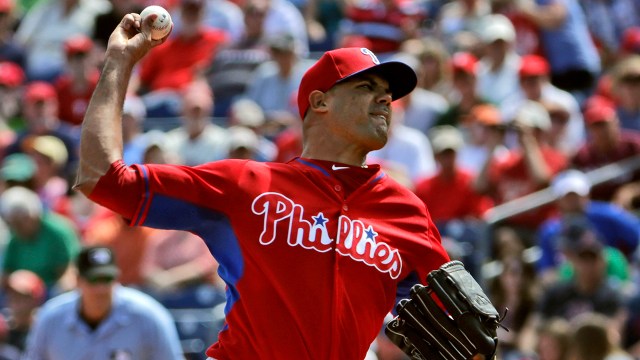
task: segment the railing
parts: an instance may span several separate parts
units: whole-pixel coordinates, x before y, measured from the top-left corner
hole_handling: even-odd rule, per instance
[[[520,214],[537,208],[552,202],[556,199],[550,188],[546,188],[506,203],[497,206],[487,211],[484,219],[490,226],[501,221]],[[590,171],[585,173],[591,182],[592,186],[597,185],[634,171],[640,169],[640,154]]]

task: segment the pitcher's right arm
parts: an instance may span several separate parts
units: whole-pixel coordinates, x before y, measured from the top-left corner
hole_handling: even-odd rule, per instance
[[[111,35],[107,47],[104,64],[99,81],[90,101],[82,126],[80,146],[80,162],[76,181],[74,188],[89,196],[102,176],[106,174],[112,164],[122,158],[123,145],[121,123],[122,109],[132,71],[135,65],[151,48],[164,42],[168,36],[160,40],[151,40],[149,30],[156,15],[148,16],[142,24],[140,15],[132,13],[124,16],[122,20]]]

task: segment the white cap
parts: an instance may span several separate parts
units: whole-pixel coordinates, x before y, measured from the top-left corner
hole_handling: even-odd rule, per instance
[[[265,116],[263,111],[259,104],[252,100],[245,98],[238,100],[231,105],[231,113],[234,119],[238,125],[250,127],[258,127],[262,126],[265,122]]]
[[[551,120],[549,114],[547,110],[543,105],[538,102],[530,100],[526,100],[520,107],[517,112],[516,119],[520,122],[525,125],[543,130],[549,130],[551,127]]]
[[[456,128],[452,126],[448,125],[443,125],[432,128],[430,131],[431,139],[431,143],[434,153],[438,153],[448,149],[451,149],[455,151],[459,150],[464,144],[464,140],[460,131]]]
[[[255,132],[248,128],[243,126],[233,126],[228,129],[229,146],[230,150],[234,150],[243,147],[249,150],[255,150],[258,146],[259,140]]]
[[[143,121],[146,117],[146,107],[143,101],[140,97],[136,96],[126,96],[123,106],[123,115],[126,114],[131,116],[135,119],[139,121]]]
[[[491,43],[497,40],[503,40],[510,43],[515,41],[516,35],[515,29],[511,21],[503,15],[499,14],[494,14],[487,17],[485,21],[486,25],[481,31],[480,37],[484,43]]]
[[[4,218],[9,218],[15,215],[23,216],[36,217],[40,216],[43,212],[43,205],[38,195],[31,190],[24,187],[14,186],[4,191],[0,197],[0,213]]]
[[[555,196],[560,197],[564,196],[570,193],[575,193],[581,196],[588,196],[590,192],[591,186],[590,180],[588,178],[583,172],[573,169],[568,169],[556,175],[553,180],[551,186],[552,191]]]

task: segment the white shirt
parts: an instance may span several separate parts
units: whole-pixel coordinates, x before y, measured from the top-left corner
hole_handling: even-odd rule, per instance
[[[418,130],[409,127],[403,124],[398,123],[393,125],[387,144],[381,149],[370,152],[368,160],[374,163],[378,163],[391,162],[392,164],[399,165],[414,183],[419,179],[434,174],[436,170],[436,165],[430,142],[427,136]]]
[[[26,70],[30,76],[49,76],[56,72],[62,71],[66,62],[63,44],[65,40],[75,35],[82,34],[91,36],[97,15],[108,11],[110,6],[108,1],[102,0],[79,0],[78,4],[71,10],[70,14],[65,15],[63,11],[63,1],[41,1],[28,12],[24,16],[15,34],[15,40],[27,49]]]
[[[168,132],[166,137],[168,150],[178,155],[182,164],[192,166],[198,165],[226,158],[228,154],[229,143],[226,129],[212,124],[207,124],[201,135],[194,139],[190,139],[185,129],[181,127]]]
[[[449,105],[448,101],[441,95],[425,89],[417,88],[410,94],[410,103],[406,108],[404,114],[404,124],[409,127],[413,128],[420,131],[427,135],[429,130],[433,125],[438,117],[448,109]]]
[[[477,86],[478,95],[487,100],[499,106],[508,98],[514,94],[520,91],[519,76],[520,58],[516,53],[512,52],[507,55],[503,64],[497,71],[493,72],[489,63],[486,58],[481,59],[478,64],[477,79],[478,79]]]
[[[78,311],[80,298],[79,291],[65,293],[47,302],[39,311],[28,338],[25,360],[108,360],[116,359],[123,360],[172,360],[183,359],[182,349],[174,322],[169,312],[151,297],[137,290],[117,285],[113,293],[113,308],[108,316],[93,332],[80,316]]]

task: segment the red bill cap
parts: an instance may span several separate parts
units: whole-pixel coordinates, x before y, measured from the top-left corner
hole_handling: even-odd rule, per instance
[[[616,111],[614,103],[607,99],[603,97],[599,96],[593,96],[585,101],[584,117],[585,123],[589,125],[600,122],[611,121],[616,118]]]
[[[451,65],[454,72],[461,72],[474,75],[476,72],[478,59],[472,54],[467,52],[458,52],[454,53],[451,59]]]
[[[315,90],[326,92],[336,84],[359,74],[368,73],[376,74],[388,81],[393,100],[396,100],[410,93],[415,87],[417,83],[417,77],[412,68],[402,62],[392,61],[381,63],[369,49],[352,47],[332,50],[325,53],[320,58],[304,75],[301,81],[298,93],[298,108],[302,120],[309,106],[309,94]]]
[[[82,53],[88,53],[93,47],[93,42],[90,38],[85,35],[79,35],[68,38],[64,43],[64,47],[66,54],[70,56],[75,54]]]
[[[42,81],[36,81],[29,84],[26,88],[24,98],[27,103],[31,103],[53,99],[57,99],[57,94],[55,88],[49,83]]]
[[[549,74],[550,68],[547,60],[541,56],[535,55],[526,55],[521,58],[521,63],[519,71],[519,77],[534,76],[545,76]]]
[[[8,87],[14,88],[20,85],[24,82],[25,78],[25,74],[21,67],[17,64],[9,61],[0,62],[0,84],[4,85]]]

